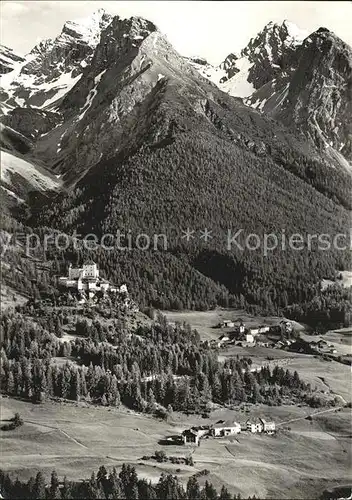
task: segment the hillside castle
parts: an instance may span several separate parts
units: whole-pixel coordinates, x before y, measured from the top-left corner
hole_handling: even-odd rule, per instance
[[[99,270],[96,263],[92,261],[86,261],[81,268],[74,268],[70,263],[68,270],[68,276],[58,278],[58,285],[71,291],[76,291],[83,297],[90,299],[94,298],[97,292],[107,293],[106,292],[118,293],[127,297],[128,293],[127,286],[124,284],[119,287],[114,286],[108,281],[99,276]]]

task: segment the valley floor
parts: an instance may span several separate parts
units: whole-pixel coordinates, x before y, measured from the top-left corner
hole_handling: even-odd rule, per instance
[[[252,365],[254,369],[265,365],[273,368],[276,364],[292,371],[297,371],[303,380],[322,391],[330,391],[341,398],[342,404],[351,401],[351,367],[332,360],[327,360],[318,355],[300,354],[283,350],[257,346],[252,347],[229,346],[219,349],[219,360],[222,361],[233,356],[248,357],[252,358]],[[202,340],[217,340],[222,334],[226,333],[226,329],[216,327],[221,321],[228,319],[236,321],[240,318],[248,327],[255,326],[262,324],[269,325],[278,324],[281,319],[275,316],[267,317],[253,316],[241,310],[225,309],[218,309],[204,312],[196,311],[162,311],[169,322],[185,322],[198,331]],[[337,350],[337,354],[351,354],[351,330],[347,329],[329,332],[323,336],[313,336],[305,334],[305,325],[293,322],[296,331],[300,331],[300,336],[309,341],[321,338],[333,343]]]
[[[209,471],[208,475],[198,477],[201,484],[208,478],[218,489],[224,483],[233,494],[240,492],[242,496],[255,495],[260,497],[283,498],[315,498],[326,489],[350,483],[351,443],[350,413],[348,409],[313,410],[306,407],[285,406],[281,407],[250,406],[235,410],[218,409],[213,411],[209,419],[193,416],[174,414],[168,422],[162,422],[145,415],[141,415],[125,409],[113,409],[90,406],[83,403],[60,403],[48,401],[39,405],[4,397],[1,400],[1,421],[7,421],[17,410],[24,420],[24,425],[12,431],[1,431],[2,442],[1,451],[3,468],[26,480],[40,469],[48,476],[54,468],[60,477],[65,475],[69,478],[87,478],[103,464],[108,467],[121,466],[123,462],[134,464],[139,475],[156,482],[162,472],[171,472],[178,475],[182,482],[186,482],[190,476],[205,469]],[[216,439],[203,439],[199,447],[163,445],[159,442],[195,424],[213,423],[221,418],[243,421],[252,416],[263,416],[275,420],[278,426],[277,436],[242,434],[230,438]],[[140,460],[143,455],[153,455],[157,449],[163,449],[168,456],[193,456],[194,467],[183,465]],[[318,413],[312,420],[306,420],[306,415]]]
[[[320,391],[334,393],[342,403],[335,408],[314,409],[299,405],[282,406],[244,405],[230,409],[215,407],[208,418],[173,412],[166,422],[150,416],[136,413],[123,407],[118,409],[91,405],[84,403],[46,401],[40,405],[2,396],[0,401],[2,425],[19,411],[25,425],[10,431],[0,431],[2,468],[26,480],[40,470],[48,477],[54,468],[61,479],[66,475],[70,479],[86,479],[102,465],[119,468],[124,462],[135,465],[138,475],[157,482],[162,472],[174,473],[185,485],[191,475],[197,474],[200,485],[209,480],[219,491],[223,484],[234,494],[240,493],[243,498],[255,495],[260,498],[288,498],[306,499],[317,498],[326,490],[352,483],[351,469],[351,432],[350,409],[343,407],[351,401],[350,380],[351,367],[334,361],[328,361],[319,356],[291,353],[276,348],[231,346],[219,351],[219,360],[238,355],[252,358],[252,368],[279,365],[292,371],[297,370],[301,379],[310,383]],[[241,422],[258,417],[275,421],[278,431],[274,436],[242,433],[236,436],[219,439],[204,438],[197,447],[165,444],[167,438],[179,433],[193,425],[212,424],[221,419]],[[217,338],[223,330],[213,327],[223,319],[236,319],[240,313],[247,326],[256,323],[273,324],[278,318],[255,318],[238,311],[165,313],[169,321],[185,321],[198,330],[203,340]],[[187,457],[192,454],[194,466],[142,460],[142,456],[152,456],[156,450],[164,450],[167,456]],[[66,362],[68,358],[55,358],[55,362]],[[70,336],[65,331],[65,340],[72,340]],[[208,474],[198,474],[206,469]]]

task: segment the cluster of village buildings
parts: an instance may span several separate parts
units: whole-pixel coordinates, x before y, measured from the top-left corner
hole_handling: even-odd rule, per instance
[[[118,293],[123,296],[128,300],[128,293],[127,286],[124,284],[118,287],[115,286],[105,279],[99,276],[99,270],[97,264],[92,261],[86,261],[83,266],[79,268],[74,268],[70,263],[68,271],[68,276],[60,277],[58,279],[58,284],[61,288],[66,289],[71,292],[76,292],[79,298],[79,302],[82,303],[95,298],[97,292],[105,293],[110,292],[115,294]]]
[[[311,341],[309,345],[314,349],[323,354],[325,353],[329,353],[333,354],[337,353],[337,351],[334,345],[330,343],[330,344],[326,341],[322,339],[317,340],[319,341]]]
[[[227,420],[229,421],[220,420],[212,425],[195,426],[182,432],[182,440],[184,444],[200,445],[200,439],[206,437],[211,437],[218,438],[230,436],[238,434],[242,432],[259,433],[274,434],[276,430],[275,422],[266,420],[260,417],[257,421],[253,422],[249,420],[243,423]]]
[[[290,335],[292,333],[293,329],[291,322],[286,320],[282,320],[279,325],[270,326],[266,325],[262,325],[253,327],[246,327],[242,320],[233,321],[231,320],[224,320],[219,326],[223,329],[227,329],[226,333],[220,336],[218,340],[211,342],[218,347],[223,347],[230,344],[250,347],[256,345],[267,347],[282,347],[286,345],[290,345],[293,341],[287,339],[275,342],[271,342],[266,339],[265,335],[271,333],[276,333],[281,332],[286,335]]]

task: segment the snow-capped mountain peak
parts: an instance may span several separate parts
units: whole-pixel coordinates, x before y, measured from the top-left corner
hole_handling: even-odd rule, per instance
[[[236,97],[247,98],[266,83],[277,77],[284,71],[289,71],[294,65],[293,57],[296,51],[308,34],[304,31],[299,29],[295,24],[286,20],[281,24],[270,22],[254,37],[250,41],[240,54],[230,53],[221,64],[215,67],[203,62],[198,58],[190,58],[191,64],[196,67],[201,74],[216,84],[224,91]]]
[[[101,7],[90,16],[72,21],[67,21],[64,25],[61,35],[62,37],[66,35],[76,38],[90,45],[96,45],[99,41],[101,30],[105,28],[112,21],[112,16],[107,13]]]
[[[238,55],[231,53],[219,66],[213,67],[200,58],[191,58],[189,62],[204,76],[217,85],[220,89],[233,96],[242,98],[244,103],[281,120],[288,125],[293,124],[307,134],[318,146],[333,149],[333,154],[343,156],[348,160],[352,158],[351,130],[352,102],[350,89],[352,85],[352,54],[351,49],[326,28],[321,28],[311,34],[287,20],[280,23],[270,22],[256,35]]]
[[[2,77],[1,81],[3,100],[7,106],[33,106],[43,108],[50,106],[56,101],[61,100],[68,91],[73,87],[80,77],[85,67],[89,65],[100,39],[101,32],[109,25],[113,18],[101,8],[90,16],[86,18],[74,21],[66,21],[60,34],[54,39],[42,40],[33,48],[25,58],[14,66],[12,71]]]
[[[305,30],[301,29],[295,24],[287,20],[285,20],[282,25],[286,28],[288,36],[292,39],[293,43],[297,44],[302,43],[305,38],[309,36],[309,33]]]

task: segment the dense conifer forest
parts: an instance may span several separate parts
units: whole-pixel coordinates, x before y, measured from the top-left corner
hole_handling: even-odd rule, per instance
[[[116,284],[126,283],[132,297],[143,310],[151,307],[168,310],[208,310],[217,306],[244,309],[253,314],[283,314],[298,321],[302,321],[313,326],[338,327],[349,325],[351,316],[351,297],[349,290],[337,285],[322,290],[319,277],[334,278],[336,267],[348,267],[341,253],[336,256],[337,264],[331,252],[295,252],[287,253],[278,251],[267,257],[249,251],[240,257],[214,249],[192,250],[184,252],[180,246],[171,251],[152,250],[147,252],[133,248],[127,251],[107,250],[98,245],[94,251],[86,248],[82,243],[75,244],[73,237],[67,237],[71,243],[67,249],[61,250],[50,243],[44,252],[43,243],[46,235],[61,234],[48,228],[33,229],[20,223],[13,218],[4,216],[2,221],[3,233],[3,258],[2,275],[4,283],[29,298],[43,299],[54,296],[58,301],[60,294],[57,288],[57,276],[66,275],[68,264],[81,265],[87,258],[93,258],[100,268],[101,275]],[[25,251],[26,237],[30,242],[33,231],[37,236],[39,243],[38,248]]]
[[[204,486],[200,485],[196,476],[191,476],[185,487],[180,482],[177,477],[170,474],[162,474],[156,484],[138,477],[135,468],[129,465],[123,464],[119,473],[115,467],[110,472],[102,465],[97,472],[92,472],[91,478],[83,481],[68,481],[66,477],[60,480],[56,472],[52,472],[49,485],[46,481],[44,475],[40,472],[26,482],[12,479],[10,475],[0,470],[0,488],[7,498],[20,499],[49,499],[53,500],[76,499],[89,499],[154,500],[241,500],[241,495],[231,495],[224,485],[218,492],[211,483],[206,480]],[[249,500],[255,500],[255,496],[247,498]]]
[[[32,309],[30,319],[23,314],[30,309],[22,308],[22,313],[4,314],[1,321],[3,336],[1,355],[1,386],[4,393],[38,402],[44,401],[46,397],[62,398],[77,401],[81,399],[104,405],[119,406],[121,403],[134,410],[157,414],[164,419],[174,410],[186,412],[208,413],[211,403],[230,405],[246,402],[279,405],[285,402],[304,402],[312,406],[336,403],[334,399],[322,401],[317,392],[312,387],[301,380],[297,372],[292,373],[277,366],[272,370],[267,367],[252,372],[250,358],[235,358],[219,364],[216,350],[211,349],[208,344],[200,341],[198,333],[185,325],[169,326],[163,317],[150,326],[140,326],[132,333],[122,319],[107,325],[96,319],[89,325],[86,320],[78,320],[75,326],[75,340],[68,342],[60,340],[67,318],[60,312],[47,312],[40,308],[36,311]],[[64,364],[54,362],[59,356],[68,359]]]

